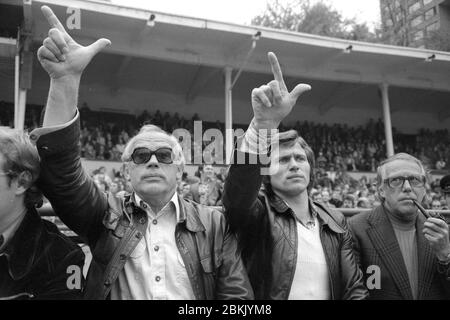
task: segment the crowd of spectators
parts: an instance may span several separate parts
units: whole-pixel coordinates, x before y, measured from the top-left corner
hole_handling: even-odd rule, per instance
[[[317,166],[326,170],[336,171],[340,168],[344,171],[374,172],[379,162],[385,158],[386,152],[386,145],[384,133],[384,125],[381,119],[377,121],[370,119],[364,126],[352,127],[345,124],[323,124],[304,121],[298,121],[290,125],[282,124],[279,130],[296,129],[305,139],[315,152]],[[154,124],[169,132],[179,128],[187,129],[193,135],[194,127],[194,121],[201,120],[197,113],[188,119],[176,113],[162,112],[158,110],[151,112],[145,111],[137,117],[133,115],[105,112],[91,111],[85,102],[80,109],[82,129],[81,143],[82,147],[82,156],[87,159],[119,161],[125,145],[130,137],[137,133],[140,127],[145,124]],[[415,135],[407,135],[399,133],[393,128],[395,147],[395,152],[406,152],[419,158],[428,169],[443,170],[450,170],[450,133],[448,129],[432,131],[428,129],[422,129]],[[42,107],[28,104],[24,127],[31,130],[38,125]],[[0,101],[0,125],[13,126],[13,105]],[[218,121],[214,122],[202,121],[202,129],[216,128],[223,132],[224,124]],[[212,141],[203,141],[202,147],[192,140],[192,156],[198,149],[203,150]],[[245,129],[245,125],[236,125],[235,128]]]
[[[336,171],[340,169],[344,171],[373,172],[386,155],[386,145],[384,137],[384,126],[381,120],[375,121],[371,119],[365,126],[351,127],[345,124],[337,124],[331,125],[297,121],[293,126],[282,125],[279,130],[296,129],[315,150],[317,166],[326,170]],[[163,114],[158,109],[153,115],[146,111],[135,119],[126,121],[122,118],[119,123],[109,123],[104,121],[83,121],[83,133],[82,137],[83,155],[86,159],[118,160],[129,137],[134,135],[143,124],[156,124],[168,132],[172,132],[178,128],[184,128],[193,134],[194,121],[201,120],[196,113],[191,119],[167,112]],[[430,169],[448,170],[450,163],[450,134],[448,130],[433,131],[421,129],[417,135],[406,135],[397,133],[394,127],[395,152],[406,152],[416,156]],[[218,121],[214,123],[208,122],[202,122],[203,131],[209,128],[217,128],[223,132],[224,125]],[[210,141],[203,141],[203,146],[200,146],[193,140],[192,155],[199,149],[203,151]],[[235,126],[241,128],[246,126]]]
[[[379,203],[376,193],[375,182],[364,177],[359,180],[353,179],[347,172],[375,172],[378,165],[385,157],[384,125],[381,120],[375,121],[371,119],[364,126],[352,127],[345,124],[336,124],[332,125],[298,121],[291,125],[281,124],[280,130],[296,129],[311,146],[316,153],[316,169],[314,187],[311,194],[314,198],[334,207],[359,208],[373,207]],[[120,157],[129,138],[135,135],[143,124],[155,124],[170,133],[179,128],[184,128],[193,134],[194,121],[201,120],[197,114],[189,118],[181,116],[177,113],[172,114],[158,110],[152,113],[145,111],[137,117],[133,115],[93,111],[85,103],[80,109],[82,130],[81,135],[82,156],[87,159],[120,161]],[[430,169],[446,171],[450,169],[450,134],[448,129],[432,131],[428,129],[421,129],[416,136],[400,134],[393,128],[395,152],[406,152],[416,156]],[[195,176],[184,175],[178,190],[184,197],[209,205],[221,205],[221,197],[226,170],[220,166],[220,172],[215,172],[211,166],[200,165]],[[93,174],[100,188],[116,193],[129,191],[129,184],[120,172],[115,172],[113,178],[109,178],[102,168]],[[438,181],[432,181],[428,187],[425,204],[429,208],[443,208],[444,200],[440,195]],[[42,107],[36,106],[27,106],[25,127],[30,130],[38,126]],[[0,101],[0,125],[13,126],[13,105]],[[223,132],[225,124],[218,122],[202,122],[202,129],[217,128]],[[210,141],[203,141],[203,147],[193,143],[192,152],[198,149],[203,150]],[[237,125],[235,129],[246,127]]]
[[[312,199],[332,208],[363,209],[373,208],[381,203],[378,197],[375,178],[369,178],[362,176],[359,180],[352,178],[349,174],[341,170],[335,171],[325,171],[319,168],[315,173],[313,187],[310,193]],[[181,197],[209,206],[221,206],[224,183],[227,175],[227,168],[224,166],[214,168],[212,165],[200,165],[192,176],[189,175],[185,172],[178,184],[178,192]],[[131,191],[130,184],[123,174],[123,170],[114,171],[112,177],[107,175],[105,167],[101,167],[91,173],[95,182],[102,191],[108,191],[118,196],[122,193],[128,193]],[[426,185],[426,194],[423,204],[425,208],[437,210],[449,210],[446,206],[445,198],[440,191],[439,182],[439,178]]]

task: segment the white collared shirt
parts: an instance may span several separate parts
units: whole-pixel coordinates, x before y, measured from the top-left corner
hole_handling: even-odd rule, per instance
[[[111,292],[111,299],[118,299],[125,300],[129,299],[148,300],[194,300],[195,296],[182,258],[178,250],[175,239],[175,229],[180,217],[180,209],[176,191],[170,200],[156,215],[152,210],[135,192],[134,196],[136,203],[147,212],[149,220],[145,235],[138,244],[113,285]]]

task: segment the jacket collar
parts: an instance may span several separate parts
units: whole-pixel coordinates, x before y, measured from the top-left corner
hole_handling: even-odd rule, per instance
[[[337,233],[344,233],[345,231],[331,216],[326,207],[314,202],[308,197],[309,204],[309,208],[310,212],[313,217],[318,217],[322,225],[326,225],[333,231]],[[274,193],[270,193],[272,194],[268,197],[271,205],[276,212],[280,214],[284,214],[289,212],[290,208],[286,202],[280,197]]]
[[[180,223],[184,223],[187,229],[192,232],[202,232],[206,230],[204,226],[199,217],[198,212],[192,203],[189,202],[178,196],[180,207]]]
[[[15,280],[23,279],[30,271],[36,259],[38,259],[38,251],[41,237],[42,229],[40,222],[40,218],[36,210],[34,208],[28,210],[19,227],[10,241],[6,246],[3,252],[7,257],[10,275]]]
[[[189,231],[194,232],[202,232],[206,230],[199,217],[196,209],[193,204],[185,200],[178,195],[177,194],[178,199],[179,209],[178,224],[184,224]],[[127,214],[129,220],[131,221],[131,217],[129,215],[133,214],[134,210],[143,210],[136,202],[135,196],[129,195],[124,200],[125,213]]]

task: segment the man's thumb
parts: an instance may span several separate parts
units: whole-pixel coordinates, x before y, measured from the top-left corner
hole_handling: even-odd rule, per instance
[[[290,95],[296,100],[298,99],[298,97],[306,91],[307,91],[311,90],[311,86],[307,84],[299,84],[291,91]]]
[[[101,51],[108,46],[111,45],[111,41],[107,39],[103,38],[100,39],[93,43],[88,47],[90,51],[91,51],[93,56],[100,52]]]

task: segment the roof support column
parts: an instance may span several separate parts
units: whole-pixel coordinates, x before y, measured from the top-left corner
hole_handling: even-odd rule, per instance
[[[26,110],[27,90],[28,89],[27,82],[31,82],[31,68],[32,54],[29,52],[20,51],[18,50],[15,57],[15,93],[14,116],[14,128],[21,130],[24,130],[25,114]]]
[[[15,56],[15,67],[14,88],[14,128],[18,128],[19,116],[18,118],[19,112],[19,82],[20,62],[20,53],[18,49]]]
[[[32,0],[23,0],[23,8],[24,20],[22,28],[18,29],[17,44],[17,49],[15,59],[15,93],[14,128],[21,130],[25,129],[24,128],[26,108],[27,90],[31,88],[33,54],[30,50],[32,39]]]
[[[225,78],[225,164],[230,164],[232,154],[233,146],[233,140],[234,134],[233,136],[232,119],[232,68],[228,66],[224,68]]]
[[[389,86],[385,83],[384,83],[380,85],[380,89],[382,98],[383,112],[383,117],[385,129],[385,136],[387,152],[387,157],[393,156],[394,154],[393,137],[392,133],[392,129],[389,98],[388,90]]]

